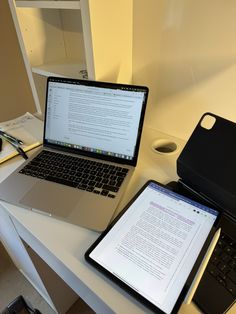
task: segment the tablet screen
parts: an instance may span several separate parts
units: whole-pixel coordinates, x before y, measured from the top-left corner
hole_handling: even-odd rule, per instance
[[[111,278],[115,278],[137,294],[165,313],[172,313],[176,303],[203,246],[219,214],[216,210],[202,205],[173,192],[153,181],[149,181],[108,231],[103,234],[88,251],[85,256],[88,261],[97,266],[107,274],[111,274]]]

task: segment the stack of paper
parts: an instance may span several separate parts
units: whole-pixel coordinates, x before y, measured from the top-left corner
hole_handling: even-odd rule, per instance
[[[42,144],[43,134],[43,122],[28,112],[23,115],[15,119],[0,123],[0,130],[4,131],[13,136],[23,141],[22,149],[26,152]],[[3,139],[2,145],[2,149],[0,153],[0,164],[7,160],[19,154],[14,147],[9,143]]]

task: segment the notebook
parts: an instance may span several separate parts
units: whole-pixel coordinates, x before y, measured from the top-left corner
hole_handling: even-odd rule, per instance
[[[131,177],[137,162],[141,136],[148,94],[148,87],[141,86],[52,77],[47,79],[47,91],[46,96],[43,145],[41,149],[8,177],[0,186],[0,198],[5,201],[54,217],[94,230],[101,231],[105,229],[109,223]]]
[[[236,196],[235,179],[236,169],[235,165],[236,155],[236,150],[234,144],[236,133],[236,124],[233,122],[211,113],[205,113],[201,118],[180,155],[177,161],[177,172],[180,178],[177,191],[184,193],[191,197],[223,211],[219,224],[221,231],[221,236],[213,253],[202,279],[194,296],[194,300],[201,310],[207,314],[221,314],[226,312],[233,307],[232,312],[236,307],[236,201]]]
[[[33,149],[42,144],[43,132],[43,122],[27,111],[26,113],[14,119],[6,121],[0,123],[0,130],[6,132],[12,136],[16,137],[21,139],[23,143],[20,147],[26,152],[27,152]],[[0,149],[0,164],[18,155],[19,153],[16,148],[3,138],[2,152]]]

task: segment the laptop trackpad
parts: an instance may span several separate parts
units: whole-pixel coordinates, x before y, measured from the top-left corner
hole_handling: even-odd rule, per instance
[[[31,208],[34,208],[50,214],[53,216],[67,217],[77,204],[79,197],[79,190],[68,188],[66,186],[45,181],[39,182],[34,185],[29,192],[28,191],[20,201],[21,204]]]

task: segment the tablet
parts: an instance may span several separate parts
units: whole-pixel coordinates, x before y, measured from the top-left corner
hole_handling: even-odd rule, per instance
[[[88,250],[85,254],[85,259],[99,270],[157,313],[176,313],[181,305],[185,297],[192,280],[201,262],[200,256],[205,243],[209,243],[210,239],[214,234],[219,215],[217,210],[205,206],[170,190],[150,179],[142,188],[121,213],[107,230],[103,232],[94,244]]]

